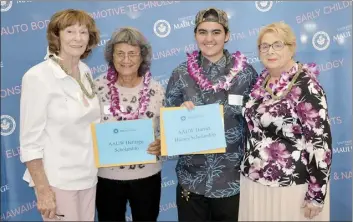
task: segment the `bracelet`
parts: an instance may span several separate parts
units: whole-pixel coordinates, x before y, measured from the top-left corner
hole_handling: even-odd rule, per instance
[[[311,203],[316,207],[323,208],[324,204],[320,203],[319,203],[315,200],[311,200],[310,203]]]

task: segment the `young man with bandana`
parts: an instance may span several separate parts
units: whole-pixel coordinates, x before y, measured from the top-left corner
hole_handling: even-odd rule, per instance
[[[246,124],[241,112],[243,103],[247,100],[250,91],[257,77],[257,73],[251,65],[247,64],[245,56],[239,52],[229,53],[224,47],[230,37],[227,14],[222,10],[214,8],[199,11],[196,16],[194,33],[199,50],[188,54],[188,60],[182,63],[174,70],[167,86],[165,106],[170,107],[183,106],[192,110],[195,106],[218,103],[224,106],[224,119],[225,135],[227,144],[226,153],[216,154],[208,154],[186,155],[180,156],[176,168],[178,183],[176,194],[179,221],[238,221],[240,164],[246,140],[245,131]]]

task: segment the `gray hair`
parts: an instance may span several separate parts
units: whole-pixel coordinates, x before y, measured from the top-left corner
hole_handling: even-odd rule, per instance
[[[113,65],[113,60],[114,48],[115,44],[124,43],[134,46],[139,46],[141,53],[142,62],[138,70],[138,76],[144,76],[146,72],[150,69],[152,54],[152,48],[150,44],[140,31],[134,28],[130,27],[125,27],[121,28],[113,33],[110,39],[106,44],[104,56],[105,56],[105,59],[109,65]]]

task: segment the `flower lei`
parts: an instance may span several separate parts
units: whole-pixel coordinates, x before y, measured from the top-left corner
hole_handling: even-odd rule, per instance
[[[229,90],[229,89],[234,83],[235,82],[231,83],[233,79],[244,67],[246,65],[246,61],[247,61],[246,57],[238,51],[237,52],[232,54],[232,58],[234,59],[234,64],[229,73],[225,78],[226,82],[220,81],[216,84],[213,85],[211,81],[206,78],[204,74],[202,74],[202,68],[200,67],[199,66],[197,61],[198,51],[193,51],[191,54],[187,53],[188,60],[187,61],[187,69],[189,74],[201,89],[205,90],[209,90],[213,89],[215,93],[223,89],[225,90]]]
[[[285,91],[290,87],[292,78],[298,71],[299,67],[297,63],[287,72],[283,72],[281,75],[280,79],[274,84],[271,87],[274,95],[275,93],[278,97],[282,96]],[[265,88],[264,84],[265,84],[269,76],[269,71],[266,69],[264,69],[261,74],[258,78],[253,88],[250,93],[251,97],[257,100],[262,98],[266,98],[270,95]],[[311,63],[309,64],[303,64],[301,68],[318,86],[319,84],[317,77],[319,74],[318,68],[315,63]]]
[[[110,96],[111,94],[111,101],[109,110],[113,115],[114,116],[118,118],[120,117],[124,119],[129,120],[138,119],[139,115],[143,115],[146,111],[150,100],[150,95],[149,97],[148,89],[151,79],[152,74],[148,71],[145,75],[143,79],[143,88],[140,90],[139,95],[140,96],[139,101],[139,105],[137,109],[133,112],[125,112],[121,111],[121,109],[118,88],[114,86],[118,79],[118,74],[113,66],[109,66],[107,76],[109,91]]]

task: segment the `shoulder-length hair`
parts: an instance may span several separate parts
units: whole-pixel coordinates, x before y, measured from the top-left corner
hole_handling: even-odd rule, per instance
[[[82,54],[81,59],[87,58],[90,53],[91,53],[93,48],[97,45],[100,40],[99,31],[94,20],[87,12],[80,10],[71,9],[67,9],[62,11],[57,12],[52,16],[48,25],[47,32],[47,37],[49,48],[49,52],[58,55],[60,48],[60,37],[59,33],[66,28],[75,24],[84,25],[87,27],[89,35],[89,41],[86,49],[84,53]]]
[[[106,44],[105,51],[105,59],[109,65],[113,65],[113,60],[114,48],[115,44],[124,43],[134,46],[138,46],[140,49],[140,53],[142,60],[141,64],[138,70],[138,75],[143,76],[150,68],[151,64],[152,52],[152,48],[150,44],[140,31],[134,28],[130,27],[125,27],[118,30],[113,33],[110,39]]]

